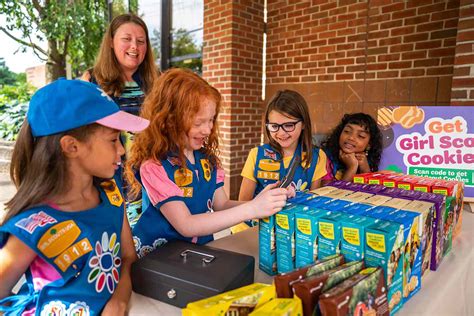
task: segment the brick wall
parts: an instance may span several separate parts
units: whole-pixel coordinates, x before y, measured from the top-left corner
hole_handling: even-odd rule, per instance
[[[451,100],[451,105],[474,105],[474,2],[471,0],[462,0],[459,9],[459,17],[454,66],[454,72],[452,85]]]
[[[280,88],[290,88],[300,91],[309,103],[315,132],[325,133],[338,122],[343,113],[361,111],[375,115],[378,107],[386,105],[416,104],[421,105],[449,105],[450,100],[459,11],[459,1],[417,0],[402,1],[380,0],[365,1],[349,0],[290,1],[278,0],[268,0],[267,99]]]
[[[220,131],[220,155],[226,174],[225,190],[233,198],[237,198],[241,180],[240,173],[248,153],[252,147],[260,142],[262,109],[261,95],[262,91],[262,65],[263,43],[263,0],[253,1],[229,1],[207,0],[204,3],[204,37],[203,60],[203,77],[221,92],[224,101],[222,110],[218,120]]]

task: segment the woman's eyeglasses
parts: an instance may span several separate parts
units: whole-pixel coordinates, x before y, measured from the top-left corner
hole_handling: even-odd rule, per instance
[[[268,131],[271,132],[276,132],[281,128],[286,132],[291,132],[295,130],[297,124],[303,120],[297,120],[299,121],[291,122],[287,122],[280,124],[275,123],[271,123],[269,122],[265,124]]]

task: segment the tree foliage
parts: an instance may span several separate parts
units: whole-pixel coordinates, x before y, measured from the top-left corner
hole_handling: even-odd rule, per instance
[[[47,62],[47,76],[50,81],[67,74],[65,69],[67,56],[72,67],[73,74],[77,75],[85,69],[92,66],[105,30],[107,13],[105,1],[85,0],[58,0],[54,1],[28,0],[0,0],[0,11],[6,16],[6,25],[0,26],[0,30],[22,45],[23,51],[29,46],[40,59]],[[21,37],[15,36],[11,31],[16,30],[21,33]],[[47,49],[41,48],[41,43],[47,43]]]
[[[172,62],[172,67],[189,68],[198,73],[202,73],[202,59],[197,57],[191,58],[191,57],[202,52],[202,45],[198,46],[194,41],[193,37],[189,32],[184,29],[179,29],[175,32],[173,32],[172,45],[172,57],[190,56],[184,60]]]
[[[10,85],[14,84],[17,80],[17,74],[9,70],[5,63],[4,58],[0,57],[0,87],[4,86],[5,85]]]

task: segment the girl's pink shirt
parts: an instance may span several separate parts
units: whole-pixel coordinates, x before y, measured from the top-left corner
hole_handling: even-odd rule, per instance
[[[152,160],[147,160],[140,166],[140,177],[150,199],[152,205],[156,205],[161,202],[176,196],[183,197],[183,190],[177,186],[168,176],[163,166]],[[221,168],[217,168],[217,176],[216,183],[219,184],[224,182],[225,174],[224,170]]]

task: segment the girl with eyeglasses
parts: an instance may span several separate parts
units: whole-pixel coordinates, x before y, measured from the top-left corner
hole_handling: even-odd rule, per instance
[[[265,133],[270,143],[251,149],[241,174],[243,178],[240,189],[239,200],[250,200],[260,192],[268,185],[282,180],[285,175],[287,175],[289,166],[294,159],[300,159],[301,162],[297,165],[291,185],[297,190],[315,189],[321,186],[321,178],[326,175],[326,154],[314,146],[312,140],[311,121],[307,104],[303,97],[295,91],[289,90],[281,90],[274,95],[267,106],[265,116]],[[233,232],[239,231],[246,226],[233,227]],[[247,222],[248,226],[252,224]]]

